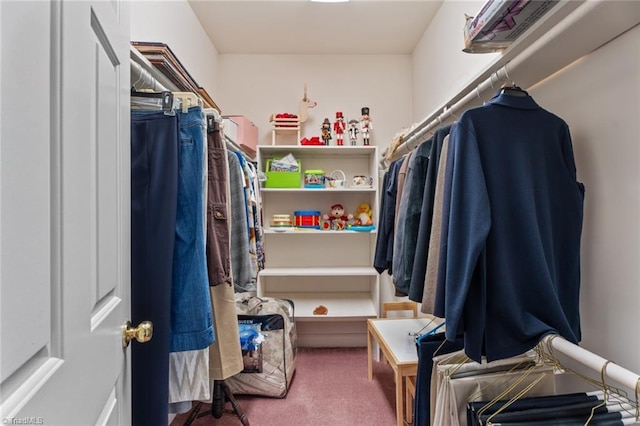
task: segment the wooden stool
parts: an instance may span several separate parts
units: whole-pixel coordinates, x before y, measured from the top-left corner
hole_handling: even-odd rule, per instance
[[[415,392],[416,376],[409,376],[406,380],[406,393],[405,397],[406,415],[406,421],[410,426],[413,422],[413,408],[414,404]]]

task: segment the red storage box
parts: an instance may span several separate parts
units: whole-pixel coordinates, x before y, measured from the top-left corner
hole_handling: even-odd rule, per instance
[[[238,115],[230,115],[224,117],[233,121],[237,126],[236,143],[241,147],[249,151],[254,155],[255,155],[258,143],[258,128],[254,123],[244,116]]]

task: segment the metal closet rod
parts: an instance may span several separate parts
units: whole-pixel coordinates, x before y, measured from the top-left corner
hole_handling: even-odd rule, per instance
[[[518,60],[517,58],[504,65],[494,72],[490,74],[489,78],[479,84],[458,101],[450,106],[445,106],[439,114],[435,113],[422,121],[412,131],[408,132],[403,143],[396,149],[390,160],[396,159],[405,154],[410,152],[423,141],[423,135],[439,127],[443,124],[452,116],[460,111],[470,102],[476,99],[481,99],[481,94],[488,89],[498,89],[501,83],[512,81],[509,76],[507,67],[516,68],[523,59]]]
[[[602,375],[607,377],[629,389],[638,391],[640,384],[640,375],[622,367],[595,354],[577,345],[570,342],[558,335],[552,334],[544,337],[543,342],[552,348],[554,353],[560,353],[571,359],[579,362],[583,365]]]
[[[489,88],[495,88],[495,82],[510,81],[509,74],[513,75],[517,69],[557,41],[566,33],[570,33],[572,28],[595,13],[608,3],[606,0],[585,1],[577,8],[550,29],[542,36],[530,41],[521,51],[519,46],[515,49],[508,48],[503,54],[504,61],[501,66],[496,63],[497,71],[491,73],[487,79],[479,84],[474,88],[465,88],[469,91],[461,98],[457,95],[450,99],[460,99],[451,105],[437,110],[419,122],[416,127],[404,134],[404,141],[387,160],[394,160],[409,152],[423,141],[421,137],[426,133],[442,125],[448,118],[457,113],[470,102],[480,97],[482,93]],[[577,58],[568,57],[566,63],[561,65],[567,65]],[[545,74],[538,77],[546,77],[550,74]],[[383,158],[381,164],[385,163]],[[513,54],[512,58],[507,58]]]

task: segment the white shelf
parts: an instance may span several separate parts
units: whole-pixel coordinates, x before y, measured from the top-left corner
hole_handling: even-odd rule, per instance
[[[372,145],[368,146],[353,146],[349,145],[339,146],[334,146],[298,145],[258,145],[257,149],[267,155],[274,156],[282,155],[283,156],[291,152],[295,153],[304,153],[304,155],[315,156],[328,156],[351,155],[369,155],[376,152],[376,146]]]
[[[355,192],[359,193],[368,192],[375,192],[377,188],[346,188],[342,189],[328,188],[304,188],[261,188],[261,192],[269,193],[270,192],[296,192],[300,193],[313,192],[317,193],[320,192],[342,193],[345,192]]]
[[[375,268],[371,267],[287,267],[271,268],[267,267],[259,272],[260,277],[271,277],[294,276],[298,276],[302,277],[307,276],[377,276],[378,274]]]
[[[344,230],[340,231],[336,230],[322,230],[314,229],[296,228],[284,231],[276,231],[272,229],[264,229],[264,234],[292,235],[301,234],[320,234],[333,235],[337,234],[340,235],[351,234],[355,235],[366,234],[376,234],[376,230],[366,231],[356,231]]]
[[[295,317],[296,321],[316,321],[320,320],[327,321],[343,321],[360,320],[377,317],[376,310],[370,293],[357,293],[347,292],[325,293],[320,292],[308,293],[292,293],[266,292],[264,296],[293,300],[295,309]],[[321,305],[325,306],[328,310],[327,315],[314,315],[312,311]]]

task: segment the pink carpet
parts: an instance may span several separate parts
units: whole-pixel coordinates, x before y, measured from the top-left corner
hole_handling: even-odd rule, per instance
[[[374,362],[374,379],[370,382],[367,378],[367,359],[366,348],[299,348],[296,360],[296,369],[287,397],[280,399],[240,395],[236,397],[251,426],[391,426],[395,425],[395,387],[392,369],[386,364]],[[221,426],[234,426],[241,425],[240,420],[231,411],[231,405],[227,402],[225,412],[219,420],[211,416],[210,404],[204,404],[199,412],[208,414],[193,421],[192,426],[212,425]],[[188,417],[188,412],[176,417],[170,426],[182,426]]]

